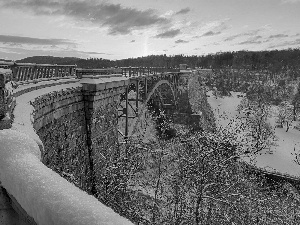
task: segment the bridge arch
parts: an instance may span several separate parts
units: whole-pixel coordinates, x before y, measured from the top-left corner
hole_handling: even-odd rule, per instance
[[[168,80],[159,80],[149,92],[147,93],[146,98],[143,103],[143,105],[138,111],[138,115],[136,119],[130,128],[129,137],[131,138],[138,132],[146,132],[147,127],[144,126],[140,123],[145,123],[143,124],[147,126],[147,120],[151,119],[149,113],[151,114],[151,112],[149,112],[149,104],[150,100],[155,96],[153,95],[157,95],[158,99],[161,104],[159,104],[160,110],[164,110],[163,105],[164,107],[164,97],[162,96],[161,89],[163,88],[167,88],[168,90],[164,89],[163,91],[169,91],[169,94],[171,94],[172,98],[167,100],[171,100],[171,104],[167,104],[173,108],[177,108],[177,96],[173,86]],[[142,130],[138,131],[139,128],[142,128]]]

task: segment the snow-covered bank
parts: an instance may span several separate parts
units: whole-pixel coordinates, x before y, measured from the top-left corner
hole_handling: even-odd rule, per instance
[[[287,174],[291,176],[295,176],[300,177],[300,167],[294,160],[294,156],[291,155],[296,149],[300,150],[300,131],[294,129],[290,129],[287,133],[285,128],[275,128],[275,134],[278,139],[275,146],[271,146],[270,150],[264,150],[259,154],[255,157],[254,161],[256,166],[264,169],[270,172],[278,172],[282,174]],[[216,119],[217,125],[220,126],[225,127],[231,122],[229,121],[239,115],[236,109],[242,99],[241,97],[237,97],[242,94],[233,92],[231,97],[221,97],[223,98],[213,96],[212,92],[208,92],[208,101],[213,109]],[[274,127],[274,118],[270,118],[270,122]],[[249,161],[251,160],[247,157],[245,157],[244,160]]]

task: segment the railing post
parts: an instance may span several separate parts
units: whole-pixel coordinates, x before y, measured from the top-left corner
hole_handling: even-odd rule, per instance
[[[50,77],[53,78],[54,76],[54,68],[55,67],[51,66],[50,73]]]
[[[46,69],[46,77],[48,78],[52,77],[50,75],[50,71],[51,67],[49,66],[47,66]]]
[[[40,68],[41,72],[41,78],[45,78],[45,68],[41,66]]]
[[[30,67],[29,69],[29,73],[28,78],[29,80],[33,80],[33,67]]]
[[[131,69],[131,66],[129,66],[129,77],[131,77],[131,71],[132,73]]]
[[[6,112],[5,108],[6,110],[5,99],[5,91],[4,93],[5,85],[5,76],[4,74],[0,72],[0,122],[5,116]]]
[[[67,67],[64,67],[64,75],[65,77],[68,76],[68,72]]]
[[[138,113],[139,109],[139,79],[136,79],[136,117],[138,117],[139,111]]]
[[[44,66],[43,68],[41,65],[40,69],[41,73],[41,78],[45,78]]]
[[[32,78],[33,80],[37,79],[37,73],[36,66],[33,66],[32,69],[31,73],[32,71]]]
[[[28,66],[24,67],[23,76],[23,81],[27,81],[28,79],[28,75],[27,77],[28,73],[28,67],[26,67]]]
[[[22,81],[23,81],[23,67],[20,67],[19,70],[19,80]]]
[[[145,76],[145,83],[144,81],[145,88],[144,92],[145,90],[145,99],[147,99],[147,90],[148,92],[147,83],[147,78]]]
[[[18,81],[20,80],[20,67],[15,67],[15,80]]]
[[[128,90],[129,92],[128,87],[127,85],[126,90],[126,94],[125,92],[126,96],[126,107],[125,105],[126,109],[126,113],[125,124],[125,137],[124,135],[125,142],[127,142],[128,136],[128,124],[129,126],[128,121]]]
[[[65,75],[64,68],[62,67],[60,67],[61,71],[61,77],[64,77]]]

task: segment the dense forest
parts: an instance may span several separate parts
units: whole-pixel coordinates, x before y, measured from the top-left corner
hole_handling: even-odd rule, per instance
[[[253,70],[262,70],[266,69],[274,71],[285,69],[299,69],[300,65],[300,48],[295,49],[278,50],[268,51],[249,51],[223,52],[201,56],[193,55],[190,56],[181,54],[179,55],[151,55],[143,57],[122,59],[120,60],[111,60],[100,58],[93,58],[83,59],[72,57],[67,57],[39,56],[29,57],[16,62],[30,63],[68,65],[75,64],[80,68],[98,68],[135,66],[152,66],[177,67],[181,64],[187,64],[192,68],[210,68],[214,69],[227,68],[248,69]]]

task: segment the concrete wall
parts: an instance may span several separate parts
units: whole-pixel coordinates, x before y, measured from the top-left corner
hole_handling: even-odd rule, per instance
[[[87,140],[86,122],[85,119],[84,103],[82,93],[82,87],[76,87],[63,90],[55,91],[38,97],[31,102],[34,107],[33,117],[34,121],[33,126],[44,145],[44,151],[42,155],[42,162],[59,174],[61,174],[68,180],[89,193],[91,188],[89,184],[91,173],[89,166],[89,158]]]
[[[116,128],[117,118],[116,104],[125,83],[120,79],[97,80],[93,85],[87,78],[80,81],[75,79],[63,82],[53,81],[48,83],[32,84],[17,90],[16,107],[14,113],[15,119],[11,129],[0,131],[0,144],[9,141],[8,136],[17,135],[15,139],[24,139],[23,134],[31,140],[35,140],[39,144],[41,161],[53,170],[50,170],[41,164],[27,166],[23,163],[15,166],[23,172],[25,168],[31,171],[29,176],[36,171],[35,167],[41,167],[39,175],[35,176],[29,181],[18,178],[12,179],[18,181],[18,185],[12,184],[10,180],[5,179],[5,175],[9,174],[8,167],[4,162],[10,163],[10,160],[0,161],[0,179],[3,187],[9,191],[11,198],[0,196],[0,203],[6,199],[15,198],[20,205],[22,218],[31,218],[39,224],[75,224],[74,218],[78,218],[77,224],[98,224],[102,221],[106,224],[131,224],[128,220],[121,217],[110,209],[104,206],[95,198],[76,190],[75,185],[91,194],[92,190],[91,179],[95,176],[90,172],[101,168],[100,156],[107,155],[105,152],[117,145],[117,132]],[[15,214],[16,210],[11,210],[10,203],[0,208],[0,219],[4,218],[7,224],[20,224],[19,214]],[[58,211],[66,206],[67,212],[72,211],[70,215],[63,217],[57,215]],[[34,198],[30,195],[38,195],[45,187],[49,187],[44,198]],[[24,148],[16,147],[12,144],[9,148],[19,148],[23,152],[18,156],[22,162]],[[55,198],[57,207],[48,208],[52,201],[45,198],[51,199]],[[13,152],[3,145],[0,148],[0,153],[8,151],[13,154]],[[65,183],[59,174],[72,183]],[[78,209],[82,208],[83,217],[79,218],[81,213]],[[16,134],[12,129],[20,131],[20,135]],[[68,187],[59,187],[62,182]],[[26,224],[34,224],[27,221],[21,220]],[[79,192],[74,195],[66,194],[75,192]],[[22,172],[15,172],[16,177]],[[24,159],[31,156],[25,154]],[[37,147],[30,145],[33,150]],[[106,85],[107,81],[110,81],[110,85]],[[42,170],[48,171],[43,174]],[[31,188],[37,190],[32,192]],[[33,158],[38,157],[33,154]],[[68,206],[68,202],[73,204]],[[29,92],[23,89],[29,89]],[[21,142],[18,146],[22,146]]]
[[[128,81],[127,79],[120,77],[110,77],[112,78],[94,79],[83,79],[82,82],[85,115],[88,150],[90,158],[90,170],[94,172],[91,176],[92,193],[94,194],[101,193],[102,173],[106,160],[118,153],[118,106],[120,102],[120,95],[125,92]]]

